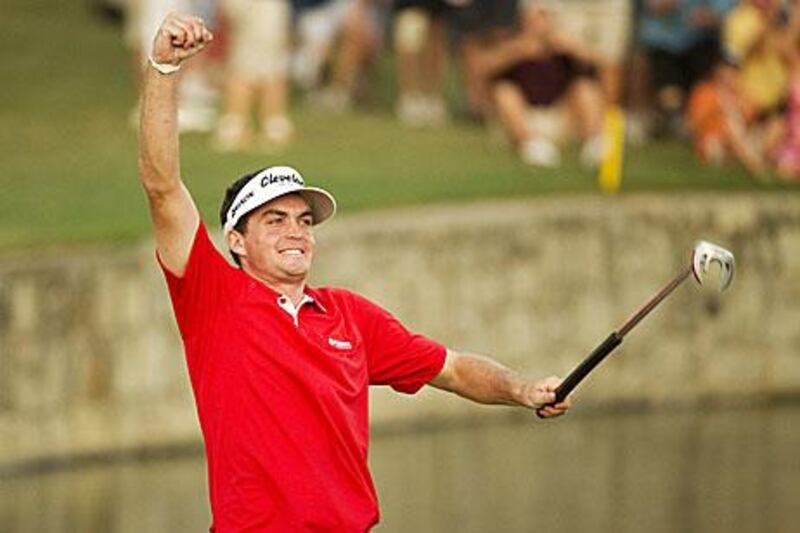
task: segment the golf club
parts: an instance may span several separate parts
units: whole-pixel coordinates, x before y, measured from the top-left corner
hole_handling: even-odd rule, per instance
[[[563,401],[576,386],[608,355],[620,344],[625,336],[661,302],[668,296],[688,277],[693,274],[698,283],[703,284],[711,263],[716,263],[720,266],[719,283],[719,290],[724,291],[729,287],[734,277],[735,263],[733,253],[715,244],[705,241],[698,241],[693,248],[691,263],[620,326],[614,331],[581,362],[564,380],[556,390],[556,401],[552,405]],[[537,409],[537,415],[541,417],[541,413]]]

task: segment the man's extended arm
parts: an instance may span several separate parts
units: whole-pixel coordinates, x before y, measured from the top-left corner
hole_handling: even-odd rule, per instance
[[[560,378],[552,377],[537,381],[531,381],[512,370],[485,356],[456,352],[449,349],[443,370],[429,384],[437,388],[449,391],[479,403],[490,404],[501,404],[525,407],[536,410],[544,417],[552,417],[564,414],[571,404],[569,399],[553,406],[545,406],[555,401],[555,389],[561,382]]]
[[[181,180],[180,171],[177,114],[179,73],[165,74],[148,64],[144,77],[141,101],[139,145],[139,168],[140,178],[147,195],[154,228],[156,246],[160,257],[165,266],[177,274],[183,273],[199,221],[199,213],[188,191]],[[202,50],[213,37],[199,18],[172,13],[166,17],[154,39],[151,58],[156,62],[165,65],[180,65],[182,61]]]

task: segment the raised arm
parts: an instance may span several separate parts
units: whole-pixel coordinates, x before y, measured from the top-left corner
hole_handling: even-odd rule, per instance
[[[138,160],[140,178],[148,199],[158,253],[165,266],[178,275],[182,274],[188,260],[193,238],[200,220],[198,211],[189,193],[181,179],[177,117],[177,107],[179,72],[169,72],[170,67],[178,67],[186,59],[202,50],[212,39],[212,35],[199,18],[171,12],[163,21],[154,39],[151,57],[145,71],[140,106],[139,156]]]
[[[571,407],[571,401],[568,397],[564,402],[551,406],[545,406],[555,401],[555,390],[562,381],[556,377],[549,377],[542,380],[532,381],[512,370],[485,356],[456,352],[449,349],[443,370],[429,384],[437,388],[455,393],[463,397],[479,403],[519,406],[535,410],[545,419],[564,414]]]

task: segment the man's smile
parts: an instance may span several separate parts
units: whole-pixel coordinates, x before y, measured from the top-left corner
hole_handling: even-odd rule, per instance
[[[287,256],[290,255],[292,256],[305,255],[305,250],[301,248],[286,248],[288,249],[279,250],[279,254]]]

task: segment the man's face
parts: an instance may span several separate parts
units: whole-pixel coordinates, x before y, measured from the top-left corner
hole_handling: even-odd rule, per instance
[[[299,194],[290,194],[271,201],[253,211],[249,216],[244,234],[233,231],[228,234],[228,246],[240,256],[243,270],[268,284],[294,283],[305,280],[310,270],[315,244],[312,230],[313,218],[309,204]]]

